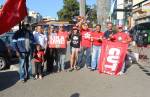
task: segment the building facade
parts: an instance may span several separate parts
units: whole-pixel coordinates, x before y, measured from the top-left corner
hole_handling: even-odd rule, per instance
[[[133,19],[134,23],[133,25],[136,25],[142,23],[150,22],[150,0],[133,0],[133,13],[132,11],[133,15]]]
[[[26,22],[24,23],[32,24],[30,25],[37,23],[42,20],[42,15],[40,13],[30,10],[28,12],[28,16],[26,17],[24,21]]]

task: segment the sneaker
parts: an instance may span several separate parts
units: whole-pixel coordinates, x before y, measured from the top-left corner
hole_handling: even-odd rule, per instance
[[[43,79],[42,75],[39,75],[39,79]]]
[[[123,72],[119,72],[118,75],[123,75],[125,73]]]
[[[74,69],[75,68],[70,68],[69,72],[72,72]]]
[[[89,69],[91,69],[91,67],[89,66],[86,67]]]
[[[57,70],[57,73],[62,72],[59,70]]]
[[[95,71],[95,69],[90,69],[90,71]]]
[[[19,82],[23,83],[27,82],[23,79],[19,80]]]
[[[35,75],[35,79],[38,79],[38,75]]]

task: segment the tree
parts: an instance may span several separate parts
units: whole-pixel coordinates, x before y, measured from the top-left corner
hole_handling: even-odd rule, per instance
[[[86,6],[86,17],[87,21],[91,22],[90,23],[90,26],[93,27],[95,23],[96,25],[97,22],[97,16],[96,5],[92,5],[92,7],[87,5]]]
[[[64,4],[63,8],[59,11],[57,13],[59,20],[62,20],[72,22],[72,18],[76,16],[79,16],[79,2],[76,0],[63,0]]]

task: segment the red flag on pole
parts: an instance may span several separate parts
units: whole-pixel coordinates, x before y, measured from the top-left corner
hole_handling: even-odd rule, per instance
[[[7,0],[4,6],[3,6],[1,11],[0,12],[0,34],[2,34],[8,31],[14,26],[20,22],[26,17],[24,16],[28,16],[27,15],[26,0]]]

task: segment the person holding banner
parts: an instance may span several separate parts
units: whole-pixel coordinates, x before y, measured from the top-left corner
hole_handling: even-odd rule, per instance
[[[70,42],[71,53],[70,64],[70,70],[68,71],[74,71],[72,70],[77,69],[76,62],[77,64],[79,50],[80,46],[81,36],[79,31],[77,27],[75,27],[77,26],[73,27],[73,30],[69,36]]]
[[[123,43],[128,44],[132,41],[131,37],[126,33],[123,31],[123,25],[117,25],[117,33],[112,36],[111,35],[111,40],[115,42],[119,42]],[[120,73],[120,75],[124,73],[126,68],[126,60],[127,56],[126,55],[125,61],[123,65],[122,69]]]
[[[117,33],[116,33],[111,37],[113,41],[122,42],[123,43],[127,43],[131,42],[131,38],[128,34],[123,31],[123,25],[117,25]]]
[[[107,29],[109,30],[105,31],[104,36],[104,38],[110,40],[110,38],[114,33],[112,27],[113,29],[113,24],[110,22],[107,23]]]
[[[92,58],[91,67],[91,71],[97,70],[97,67],[100,56],[101,50],[102,41],[104,33],[102,32],[101,31],[101,25],[97,24],[96,27],[95,33],[94,31],[92,34],[91,40],[93,45],[92,46]]]
[[[52,26],[48,28],[48,44],[46,52],[46,62],[47,60],[46,69],[47,73],[52,73],[54,69],[54,60],[55,62],[58,66],[58,48],[51,47],[50,41],[52,37],[58,36],[57,35],[57,30],[56,32],[53,26]]]
[[[82,59],[85,51],[86,51],[86,62],[85,63],[88,69],[92,68],[91,67],[91,36],[92,32],[89,30],[88,25],[87,23],[83,23],[81,27],[80,32],[82,37],[81,40],[81,46],[79,52],[78,64],[81,69],[82,64],[82,60],[84,59]]]
[[[59,26],[58,36],[60,36],[61,39],[60,42],[65,45],[65,47],[62,47],[62,48],[60,47],[60,48],[58,47],[59,48],[58,50],[58,55],[60,55],[58,56],[58,69],[57,72],[60,72],[65,70],[65,58],[66,58],[66,52],[67,52],[67,41],[69,38],[68,38],[68,32],[65,31],[65,29],[64,29],[64,25],[61,25]],[[59,46],[61,46],[59,45]]]

